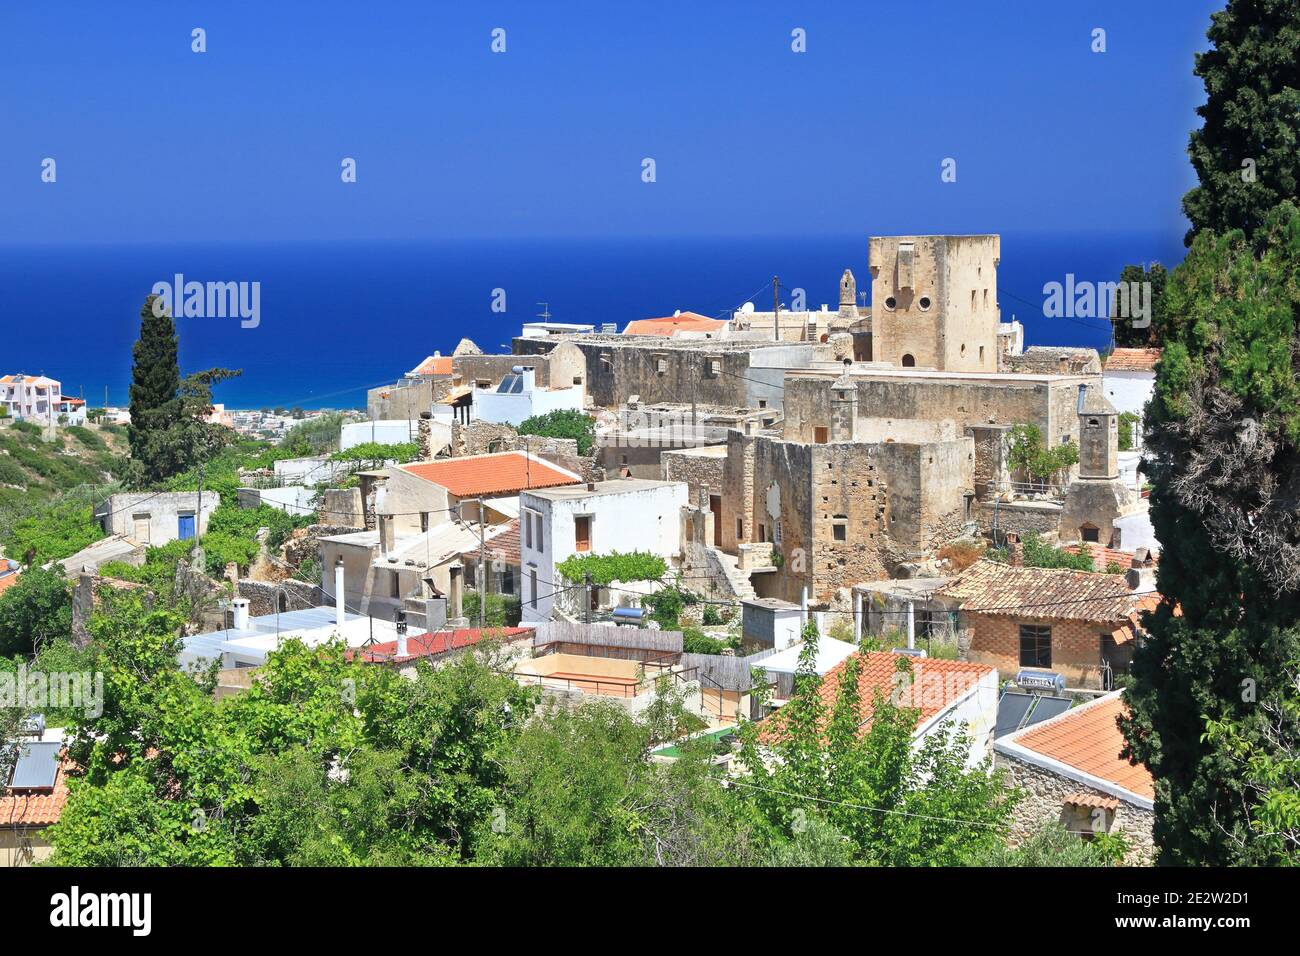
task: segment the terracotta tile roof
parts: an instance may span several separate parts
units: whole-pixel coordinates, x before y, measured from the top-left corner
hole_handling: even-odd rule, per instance
[[[1151,774],[1144,765],[1133,765],[1119,755],[1126,744],[1117,724],[1117,718],[1129,714],[1120,690],[1003,738],[999,745],[1010,744],[1051,759],[1149,800],[1155,797]]]
[[[1025,617],[1109,623],[1127,621],[1133,611],[1152,599],[1153,595],[1136,595],[1128,588],[1124,576],[1081,571],[1011,566],[982,558],[936,593],[960,601],[962,612],[1009,617]]]
[[[0,789],[0,828],[46,826],[58,821],[68,798],[68,790],[64,773],[69,765],[61,761],[57,770],[53,788],[49,790],[17,790],[7,787]]]
[[[367,648],[349,652],[349,656],[367,663],[379,663],[400,664],[473,646],[487,639],[499,639],[511,641],[533,633],[532,628],[514,627],[494,628],[465,628],[409,637],[407,643],[408,654],[401,657],[396,656],[397,644],[396,640],[373,645]]]
[[[10,587],[17,583],[21,572],[16,571],[5,574],[0,577],[0,593],[2,593]]]
[[[1093,556],[1096,570],[1103,573],[1110,563],[1116,563],[1126,571],[1130,568],[1134,557],[1134,553],[1106,547],[1098,543],[1084,542],[1063,546],[1063,550],[1075,554],[1087,553]],[[1152,555],[1152,565],[1158,564],[1158,555]]]
[[[858,660],[858,688],[861,725],[865,728],[870,722],[874,709],[873,702],[877,691],[888,697],[894,696],[899,705],[920,710],[918,729],[970,693],[983,677],[996,671],[991,666],[967,662],[924,658],[912,658],[890,652],[861,652],[852,655],[837,665],[822,678],[819,688],[819,696],[828,710],[835,706],[846,667],[850,660]],[[780,733],[780,710],[764,721],[770,727],[762,732],[762,738],[769,742]],[[910,685],[899,683],[896,678],[900,660],[907,660],[912,666],[912,677]],[[900,687],[904,689],[901,696],[895,696]]]
[[[1157,348],[1116,348],[1106,359],[1104,365],[1104,371],[1152,371],[1161,354],[1161,350]]]
[[[490,539],[484,542],[484,561],[501,560],[505,565],[520,566],[520,520],[515,518],[505,524],[504,529]],[[477,561],[479,557],[479,548],[463,554],[464,559]]]
[[[1120,803],[1118,799],[1104,797],[1084,791],[1079,791],[1066,797],[1063,802],[1070,805],[1087,808],[1093,808],[1113,810],[1118,809]]]
[[[453,365],[451,357],[435,356],[429,356],[413,369],[406,374],[410,377],[427,376],[448,376],[453,374]]]
[[[580,477],[544,462],[523,452],[512,451],[500,453],[444,459],[400,466],[404,471],[444,487],[452,494],[458,497],[512,494],[526,489],[554,487],[579,483]]]
[[[728,324],[723,320],[714,319],[693,312],[685,311],[673,316],[630,321],[622,334],[633,335],[649,335],[670,336],[677,331],[716,331]]]

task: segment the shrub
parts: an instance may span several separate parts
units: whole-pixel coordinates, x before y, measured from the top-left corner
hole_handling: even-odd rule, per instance
[[[727,645],[722,641],[704,634],[701,630],[694,628],[685,628],[683,632],[683,650],[687,653],[716,655],[721,654]]]
[[[557,566],[557,570],[565,580],[575,583],[585,582],[585,575],[590,574],[595,585],[605,587],[616,581],[624,582],[661,580],[668,571],[665,559],[643,552],[620,553],[616,551],[601,555],[590,553],[572,556]]]
[[[1134,412],[1124,412],[1119,415],[1118,448],[1122,451],[1128,451],[1134,449],[1136,428],[1140,417]]]
[[[517,627],[521,619],[521,604],[519,598],[509,595],[490,593],[486,595],[484,622],[485,627]],[[470,622],[471,626],[477,627],[479,622],[479,593],[475,590],[465,592],[462,601],[462,613]]]
[[[937,552],[937,557],[948,562],[950,569],[954,572],[960,572],[971,566],[975,561],[984,556],[986,548],[982,542],[964,540],[950,543],[942,548]]]
[[[572,439],[576,440],[578,455],[585,456],[589,454],[595,442],[595,419],[578,410],[557,410],[542,415],[530,417],[522,422],[518,429],[519,434]]]

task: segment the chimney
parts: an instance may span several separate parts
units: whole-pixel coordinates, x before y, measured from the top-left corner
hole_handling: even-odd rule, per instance
[[[394,516],[390,514],[382,514],[377,516],[380,534],[380,544],[381,554],[387,555],[393,550],[394,544]]]
[[[1125,577],[1127,586],[1134,592],[1154,592],[1156,588],[1156,569],[1152,566],[1142,566],[1135,561],[1127,571]]]
[[[417,428],[419,455],[421,461],[431,461],[433,457],[431,425],[432,411],[421,411]]]
[[[1024,562],[1023,545],[1018,536],[1015,536],[1008,539],[1009,565],[1016,567],[1024,567]]]
[[[513,371],[520,376],[522,383],[522,391],[527,392],[531,392],[535,390],[535,368],[531,366],[514,366]]]
[[[231,601],[232,617],[232,626],[234,630],[244,630],[248,628],[249,624],[249,600],[245,598],[235,598]]]
[[[395,612],[394,618],[395,628],[397,634],[396,647],[396,656],[400,658],[408,657],[407,630],[407,617],[404,609],[398,608]]]
[[[335,566],[335,579],[334,584],[336,612],[336,625],[340,627],[345,623],[345,609],[344,586],[345,577],[343,561],[341,555],[337,560]]]

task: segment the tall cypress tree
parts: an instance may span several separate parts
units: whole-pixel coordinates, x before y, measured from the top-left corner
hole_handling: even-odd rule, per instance
[[[1189,154],[1200,183],[1183,198],[1183,210],[1193,225],[1186,238],[1188,246],[1197,232],[1206,229],[1222,234],[1237,228],[1252,236],[1272,208],[1285,199],[1300,200],[1300,5],[1293,0],[1231,0],[1225,9],[1213,15],[1208,35],[1214,48],[1196,56],[1195,74],[1203,79],[1208,99],[1198,110],[1205,124],[1191,134]]]
[[[1250,772],[1255,759],[1286,755],[1300,739],[1300,710],[1287,713],[1288,663],[1300,660],[1300,376],[1296,356],[1300,355],[1300,210],[1288,202],[1270,213],[1256,238],[1260,254],[1240,229],[1221,237],[1203,230],[1168,283],[1155,394],[1147,409],[1147,457],[1142,466],[1152,481],[1152,519],[1162,550],[1157,583],[1166,603],[1146,619],[1147,638],[1135,652],[1128,696],[1132,717],[1121,723],[1132,755],[1149,766],[1156,784],[1154,837],[1162,864],[1223,865],[1292,862],[1296,849],[1260,823],[1265,795]]]
[[[133,370],[129,396],[130,424],[128,433],[131,455],[139,475],[145,482],[155,482],[169,476],[173,471],[160,453],[160,438],[177,424],[181,411],[177,334],[173,319],[155,295],[149,295],[142,308],[140,337],[133,347]]]

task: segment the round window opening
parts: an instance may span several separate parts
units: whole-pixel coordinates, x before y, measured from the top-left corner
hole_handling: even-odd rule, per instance
[[[930,297],[926,296],[922,296],[918,301],[919,308],[924,311],[928,311],[930,308],[932,303]]]
[[[885,307],[891,311],[895,309],[897,304],[895,297],[891,296],[886,298],[885,303]]]

